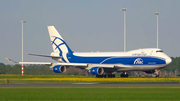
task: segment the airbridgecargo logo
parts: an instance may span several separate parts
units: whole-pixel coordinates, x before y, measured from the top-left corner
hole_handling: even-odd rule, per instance
[[[62,52],[62,48],[61,50],[62,47],[60,48],[61,45],[65,45],[66,47],[65,48],[67,49],[67,46],[64,40],[58,37],[53,36],[51,37],[55,37],[53,41],[51,41],[52,45],[55,45],[55,50],[58,49],[61,54]],[[63,47],[63,48],[64,48],[65,47]]]
[[[143,64],[143,60],[141,58],[137,58],[134,62],[134,64]]]

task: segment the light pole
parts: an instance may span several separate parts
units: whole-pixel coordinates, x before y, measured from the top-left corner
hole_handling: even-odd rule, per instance
[[[159,47],[158,44],[158,20],[159,12],[155,12],[155,15],[157,15],[157,49]]]
[[[126,52],[126,12],[127,8],[123,8],[120,10],[124,12],[124,52]]]
[[[23,20],[21,21],[22,25],[22,63],[23,61],[23,23],[25,23],[27,22]],[[24,74],[24,70],[23,63],[22,64],[22,76]]]

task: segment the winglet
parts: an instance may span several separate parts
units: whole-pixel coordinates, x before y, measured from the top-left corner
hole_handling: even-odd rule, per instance
[[[18,63],[18,62],[11,60],[13,59],[6,58],[6,60],[7,60],[11,63]]]

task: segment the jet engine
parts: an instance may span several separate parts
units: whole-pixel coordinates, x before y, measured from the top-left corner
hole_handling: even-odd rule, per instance
[[[104,73],[104,69],[101,67],[94,67],[90,69],[90,73],[94,75],[102,75]]]
[[[66,72],[66,66],[58,65],[57,65],[53,67],[53,72],[58,73],[62,73]]]

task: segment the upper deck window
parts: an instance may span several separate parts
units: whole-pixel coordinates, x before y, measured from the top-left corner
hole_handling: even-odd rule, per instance
[[[162,50],[158,50],[155,52],[164,52]]]

